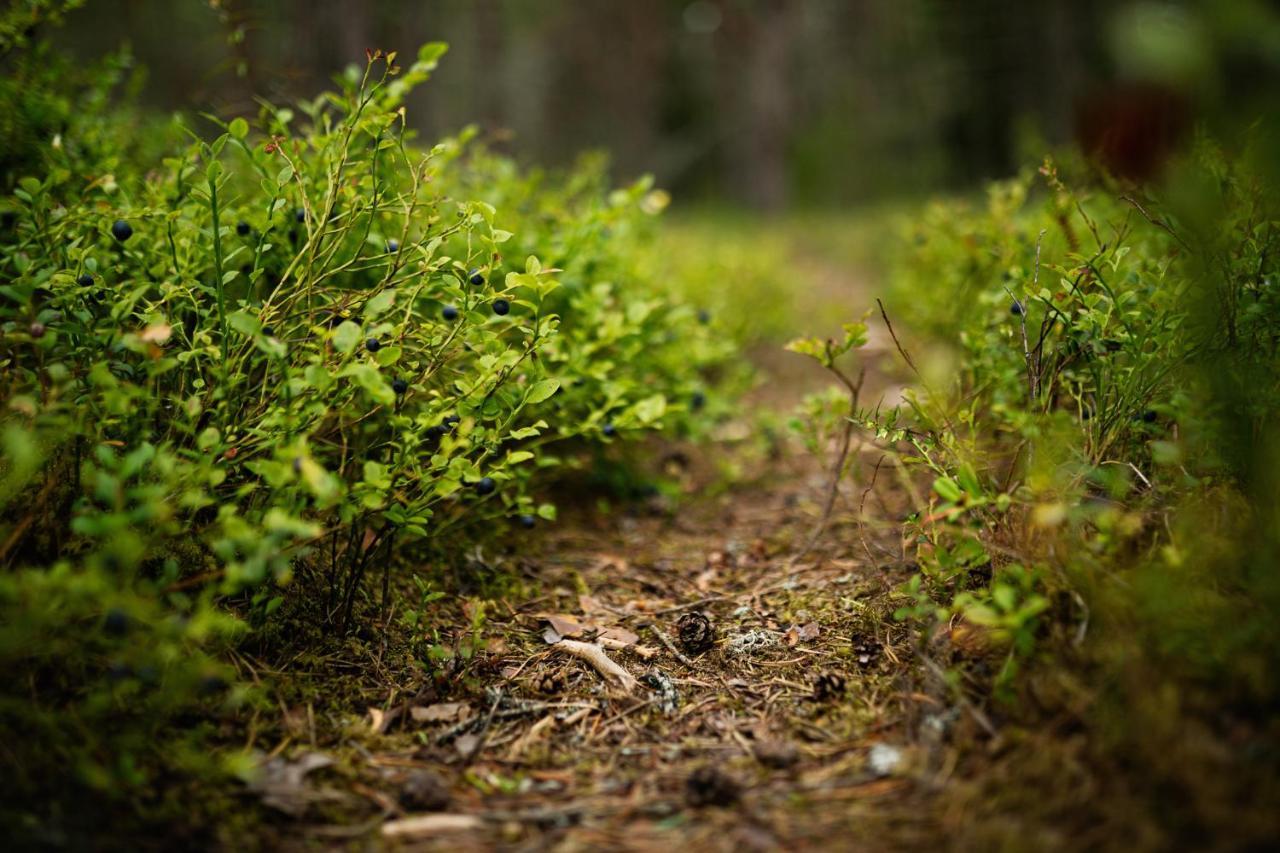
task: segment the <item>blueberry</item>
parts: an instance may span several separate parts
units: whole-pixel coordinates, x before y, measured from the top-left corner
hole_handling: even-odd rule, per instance
[[[393,239],[389,239],[387,242],[386,247],[388,253],[394,253],[398,252],[399,248],[399,244],[397,240]]]
[[[446,427],[438,425],[434,425],[426,430],[426,434],[429,441],[437,441],[445,435],[448,431]]]
[[[45,335],[46,329],[45,325],[38,321],[30,323],[29,328],[29,333],[33,339],[41,339]]]
[[[450,321],[457,319],[459,313],[457,308],[452,305],[443,306],[442,315],[445,320]]]
[[[484,284],[486,280],[484,274],[477,268],[472,268],[468,273],[468,278],[471,284],[475,286],[480,286]]]
[[[202,678],[198,687],[199,691],[202,695],[209,696],[215,695],[225,690],[228,685],[225,679],[217,675],[209,675]]]
[[[510,305],[508,301],[504,299],[495,299],[492,304],[492,309],[494,313],[500,316],[504,316],[508,314],[510,309]]]
[[[409,387],[409,383],[403,378],[397,378],[392,381],[392,388],[395,394],[402,395],[406,393]]]
[[[299,236],[296,228],[291,228],[288,234],[289,239],[292,244],[297,244]]]
[[[475,490],[478,495],[482,496],[486,496],[493,493],[496,488],[496,483],[491,477],[484,477],[475,484]]]
[[[518,521],[521,526],[526,529],[533,529],[536,525],[536,517],[530,514],[522,514],[518,517]]]
[[[442,421],[442,425],[447,432],[452,432],[454,428],[461,420],[460,416],[453,414],[445,417]]]
[[[1016,300],[1014,300],[1010,306],[1010,312],[1015,316],[1022,316],[1024,313],[1024,307],[1022,303]]]
[[[607,437],[613,437],[616,433],[616,426],[610,422],[604,424],[602,428],[602,433]]]
[[[111,227],[112,234],[116,240],[122,243],[128,240],[133,235],[133,229],[125,220],[116,220]]]
[[[374,352],[375,353],[381,349],[382,345],[379,339],[371,337],[366,340],[365,345],[366,349],[370,352]]]
[[[103,622],[103,631],[109,635],[118,637],[123,635],[128,631],[130,624],[130,620],[127,614],[122,610],[116,608],[108,611],[105,615]]]
[[[244,221],[239,221],[236,226],[236,233],[241,236],[247,236],[250,232],[250,225]]]
[[[711,317],[710,312],[704,309],[698,311],[697,318],[700,323],[704,325],[709,324]]]
[[[304,208],[298,207],[295,211],[295,220],[300,223],[305,222],[306,216]]]
[[[263,335],[269,338],[274,337],[274,331],[273,327],[269,326],[264,326],[262,330]]]
[[[699,391],[693,394],[690,399],[690,404],[691,410],[696,412],[701,410],[705,406],[706,400],[705,394]]]
[[[77,284],[82,287],[90,287],[94,284],[94,280],[93,276],[87,273],[83,273],[77,279]]]
[[[1141,419],[1148,424],[1153,423],[1158,419],[1158,412],[1149,409],[1141,414]]]

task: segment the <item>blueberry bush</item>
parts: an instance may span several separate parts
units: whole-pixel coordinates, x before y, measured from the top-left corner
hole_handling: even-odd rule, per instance
[[[951,667],[952,689],[983,701],[994,695],[1000,714],[1091,731],[1090,761],[1103,768],[1102,788],[1136,770],[1141,784],[1114,783],[1114,794],[1173,790],[1189,808],[1169,826],[1243,834],[1266,831],[1265,807],[1242,818],[1231,810],[1275,801],[1275,754],[1265,752],[1269,713],[1280,693],[1280,583],[1274,570],[1278,547],[1276,457],[1280,411],[1280,293],[1276,258],[1280,228],[1265,138],[1228,154],[1203,137],[1171,166],[1167,182],[1144,190],[1106,180],[1068,158],[991,186],[984,198],[933,202],[901,222],[883,302],[885,329],[907,388],[898,407],[859,405],[844,388],[810,399],[800,421],[819,450],[846,426],[877,448],[880,467],[902,476],[906,582],[899,588],[896,618],[918,626],[919,654]],[[1032,757],[1017,770],[1025,797],[1010,791],[1008,778],[981,797],[993,808],[1035,810],[1081,783],[1052,758]],[[865,336],[856,324],[845,340],[801,339],[791,345],[847,379]],[[874,484],[874,474],[849,465],[841,473]],[[1246,743],[1260,745],[1236,766],[1234,749]],[[1053,741],[1049,756],[1070,755],[1072,746]],[[1107,824],[1123,838],[1125,818]]]
[[[0,699],[13,802],[45,802],[41,809],[62,809],[78,787],[125,798],[174,774],[226,771],[244,760],[238,751],[206,749],[218,716],[258,701],[228,664],[227,652],[247,633],[291,611],[305,613],[325,635],[340,637],[383,616],[403,561],[449,563],[487,539],[555,520],[545,488],[558,471],[589,466],[605,449],[658,431],[701,435],[714,415],[706,401],[741,386],[744,374],[716,320],[655,285],[655,267],[637,259],[667,198],[646,180],[614,190],[597,161],[564,174],[526,173],[464,134],[427,147],[407,129],[403,99],[429,77],[445,47],[430,43],[409,60],[377,51],[339,78],[337,89],[288,107],[265,103],[256,117],[151,119],[129,108],[127,55],[78,72],[40,43],[14,44],[4,105],[38,118],[6,125],[0,299],[0,568],[0,657],[7,675]]]

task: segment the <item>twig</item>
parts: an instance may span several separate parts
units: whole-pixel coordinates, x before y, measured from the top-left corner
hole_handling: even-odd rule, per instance
[[[673,642],[656,624],[650,623],[649,628],[658,639],[671,653],[679,662],[692,669],[694,666],[693,662],[678,649]]]
[[[503,692],[501,687],[495,689],[493,701],[478,733],[477,739],[472,748],[464,758],[462,764],[464,768],[469,766],[483,748],[496,712],[503,697]]]
[[[849,453],[856,424],[857,410],[861,390],[866,376],[865,369],[860,373],[857,382],[850,380],[829,358],[825,366],[847,389],[849,396],[849,412],[845,420],[838,457],[832,471],[823,513],[802,549],[788,560],[786,568],[788,572],[805,556],[810,552],[827,528],[839,491],[839,486]]]
[[[878,297],[876,300],[880,310],[881,315],[898,352],[915,373],[919,376],[920,372],[909,355],[900,342],[894,330],[887,314],[887,312],[881,300]]]
[[[614,683],[628,693],[633,692],[637,685],[635,678],[606,655],[601,647],[596,644],[563,639],[551,645],[552,649],[560,649],[589,663],[603,676]]]

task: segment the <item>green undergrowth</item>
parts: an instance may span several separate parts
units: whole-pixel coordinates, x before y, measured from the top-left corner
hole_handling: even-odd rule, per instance
[[[1007,843],[1037,819],[1105,821],[1110,837],[1147,845],[1188,837],[1257,841],[1273,831],[1278,755],[1274,704],[1280,693],[1280,578],[1274,571],[1280,537],[1276,450],[1280,392],[1280,280],[1276,266],[1280,221],[1266,158],[1270,142],[1260,131],[1244,149],[1227,154],[1203,137],[1173,165],[1165,183],[1140,192],[1052,162],[990,187],[984,198],[933,203],[901,218],[900,235],[885,252],[889,269],[883,299],[899,345],[895,359],[909,386],[903,404],[890,410],[864,403],[852,411],[845,389],[811,400],[805,424],[833,436],[849,421],[919,484],[905,530],[918,570],[901,589],[898,618],[918,625],[925,650],[955,664],[958,689],[992,701],[1001,717],[1043,727],[1046,717],[1089,735],[1083,752],[1074,738],[1040,739],[987,784],[971,814],[1000,817],[987,833]],[[845,354],[866,344],[866,326],[854,322],[843,339],[805,339],[792,344],[850,381],[859,367]],[[1077,763],[1077,774],[1053,778],[1047,762],[1028,758],[1037,749]],[[1033,806],[1005,790],[1029,785],[1045,792]],[[1097,790],[1083,801],[1071,790],[1083,777]],[[1108,804],[1123,802],[1141,815],[1129,821]]]
[[[128,56],[78,68],[42,43],[16,40],[5,55],[0,306],[0,657],[7,675],[0,702],[6,738],[5,811],[24,837],[48,841],[77,822],[67,805],[84,796],[127,814],[157,810],[174,783],[248,771],[249,756],[226,735],[251,717],[267,695],[236,666],[235,648],[368,638],[404,608],[412,570],[436,593],[490,595],[508,581],[475,558],[555,521],[551,486],[566,475],[585,479],[605,461],[626,471],[627,447],[656,434],[698,440],[732,409],[732,399],[749,381],[733,316],[686,297],[677,277],[690,267],[664,267],[649,256],[666,196],[646,179],[611,187],[599,158],[560,174],[524,170],[486,150],[472,131],[426,146],[408,128],[402,102],[430,75],[445,46],[432,43],[408,59],[376,52],[338,78],[335,90],[289,106],[263,102],[256,116],[155,118],[130,107]],[[428,647],[415,656],[427,670],[460,652]]]

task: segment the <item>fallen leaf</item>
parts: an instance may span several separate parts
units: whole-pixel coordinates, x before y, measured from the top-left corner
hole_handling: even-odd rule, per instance
[[[639,642],[639,636],[624,628],[615,626],[600,631],[597,637],[598,642],[603,646],[616,649],[625,648]]]
[[[471,717],[471,708],[466,702],[451,702],[449,703],[438,703],[426,706],[415,706],[410,709],[410,714],[413,720],[420,723],[460,721]]]
[[[480,743],[480,737],[474,734],[467,733],[459,736],[455,739],[454,744],[459,754],[465,758],[469,758],[475,751]]]
[[[562,638],[567,637],[571,638],[581,636],[587,628],[573,617],[565,614],[538,614],[538,617],[549,623],[551,631],[556,635],[556,640],[548,639],[547,642],[555,642]],[[544,639],[549,635],[544,630]]]
[[[263,804],[296,817],[303,814],[315,795],[305,784],[307,774],[333,764],[333,759],[324,754],[316,752],[306,752],[293,761],[280,756],[269,759],[259,765],[258,775],[246,786],[259,796]]]

